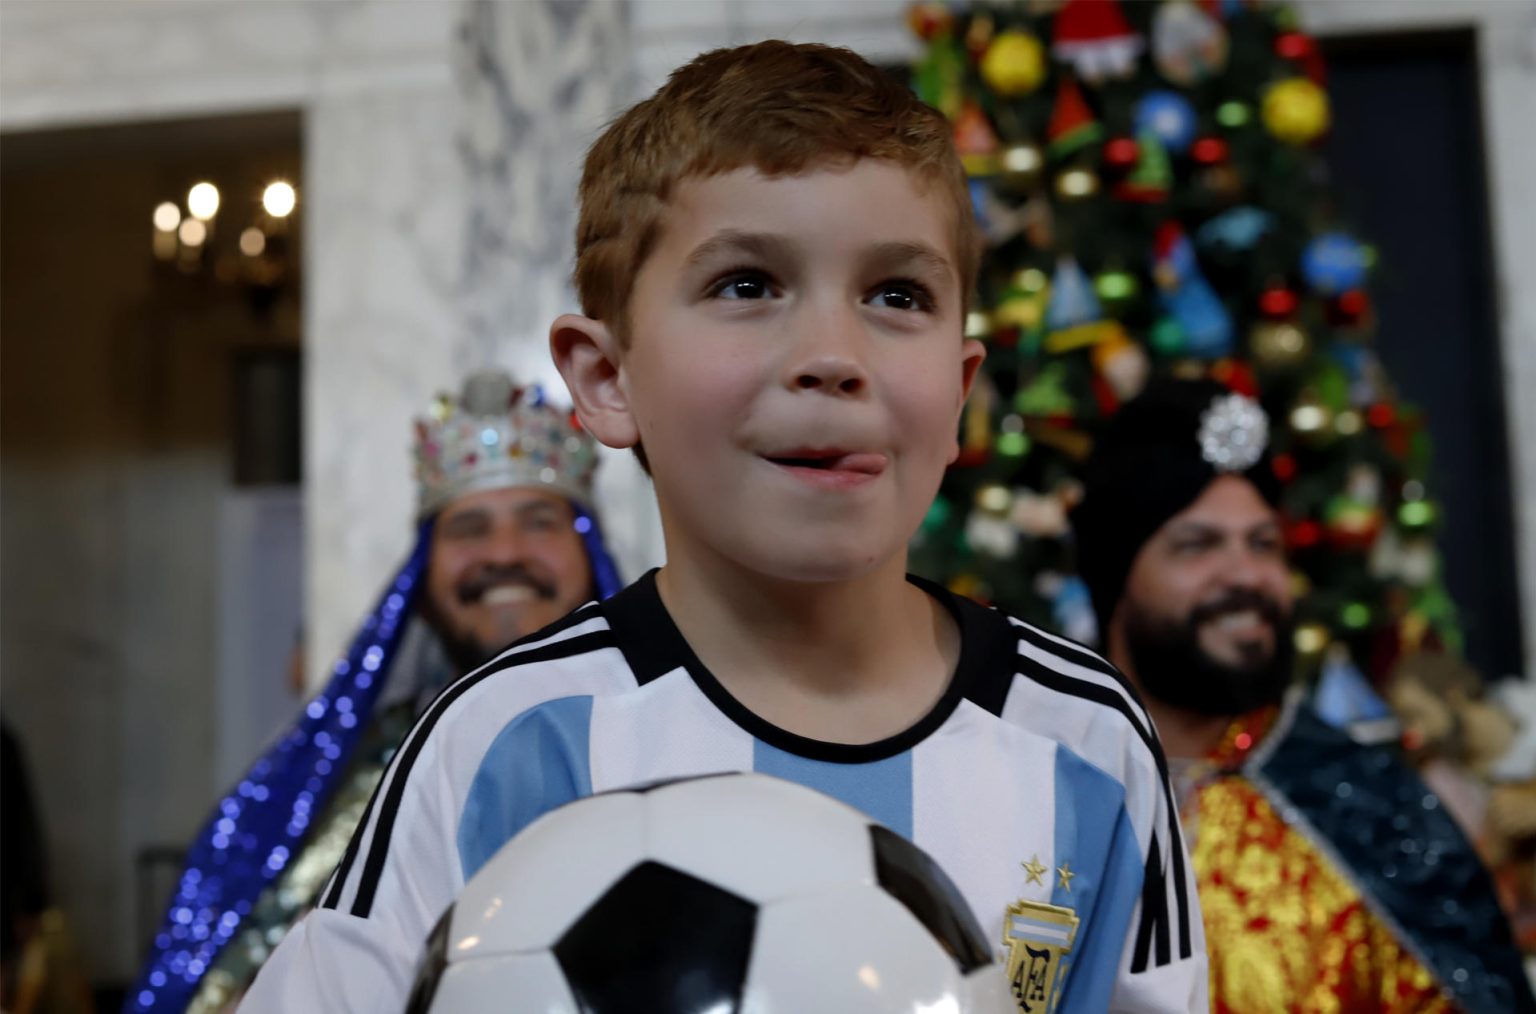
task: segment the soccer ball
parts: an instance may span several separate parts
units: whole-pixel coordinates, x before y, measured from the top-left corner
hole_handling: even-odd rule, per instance
[[[587,797],[546,814],[508,842],[467,884],[429,937],[406,1014],[465,1014],[482,1011],[768,1014],[787,1012],[989,1014],[1015,1009],[968,905],[936,863],[913,844],[836,800],[794,783],[756,774],[725,774],[672,781]]]

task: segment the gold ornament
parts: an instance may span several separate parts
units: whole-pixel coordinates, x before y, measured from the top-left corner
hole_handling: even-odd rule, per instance
[[[1015,97],[1035,90],[1044,80],[1047,68],[1042,44],[1033,34],[1016,30],[1009,30],[997,36],[986,50],[980,68],[982,77],[995,92],[1006,97]]]
[[[1045,161],[1043,152],[1037,144],[1024,143],[1009,146],[1002,151],[999,161],[999,183],[1015,192],[1033,189],[1039,184]]]
[[[1060,197],[1067,200],[1078,200],[1090,197],[1097,193],[1100,185],[1098,176],[1090,170],[1083,168],[1072,168],[1058,175],[1056,179],[1056,189]]]
[[[1318,623],[1306,623],[1298,626],[1294,633],[1294,642],[1297,653],[1306,659],[1314,659],[1320,657],[1330,642],[1331,638],[1327,627]]]
[[[1299,365],[1309,357],[1311,344],[1306,332],[1291,322],[1262,321],[1253,328],[1250,341],[1253,358],[1260,366],[1271,369],[1282,369]]]
[[[995,516],[1002,517],[1008,514],[1013,502],[1013,495],[1007,487],[997,484],[991,484],[979,488],[975,495],[975,504],[982,510]]]
[[[1300,145],[1310,143],[1327,130],[1330,122],[1329,100],[1325,91],[1309,79],[1298,77],[1281,81],[1271,86],[1264,96],[1262,110],[1263,121],[1272,134],[1283,142]]]

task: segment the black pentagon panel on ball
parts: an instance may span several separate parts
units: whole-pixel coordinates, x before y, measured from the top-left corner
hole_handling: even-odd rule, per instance
[[[627,1014],[706,1011],[727,1014],[738,1009],[750,959],[758,907],[739,896],[660,863],[644,861],[619,880],[574,923],[551,948],[584,1014]]]
[[[991,963],[984,936],[967,902],[942,868],[917,846],[881,825],[869,826],[878,884],[908,910],[949,952],[964,974]]]
[[[448,964],[448,947],[454,906],[450,905],[427,937],[413,988],[407,1001],[404,1014],[426,1014],[430,1008],[438,986]]]

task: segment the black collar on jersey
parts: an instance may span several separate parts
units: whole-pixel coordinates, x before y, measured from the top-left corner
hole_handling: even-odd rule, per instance
[[[908,580],[940,603],[959,624],[960,654],[955,670],[943,695],[930,711],[906,729],[890,737],[867,744],[832,743],[800,736],[771,724],[737,701],[701,662],[672,619],[659,595],[654,569],[600,606],[638,683],[644,684],[680,667],[685,669],[699,689],[720,711],[748,733],[777,748],[809,759],[839,763],[866,763],[885,759],[912,748],[939,728],[964,698],[995,714],[1000,711],[1013,675],[1018,638],[1005,617],[924,579],[908,575]]]

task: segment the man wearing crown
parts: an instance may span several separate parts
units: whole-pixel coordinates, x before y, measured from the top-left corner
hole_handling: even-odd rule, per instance
[[[504,371],[481,371],[468,377],[458,398],[442,395],[415,428],[416,544],[321,691],[221,803],[193,844],[140,982],[128,996],[128,1010],[214,1011],[232,1008],[290,924],[313,904],[366,812],[373,790],[418,714],[449,680],[478,667],[517,639],[539,630],[592,598],[606,598],[622,587],[591,506],[596,443],[536,388],[519,388]]]
[[[1319,719],[1304,694],[1292,688],[1292,594],[1279,517],[1281,492],[1268,458],[1268,419],[1259,404],[1212,381],[1162,379],[1122,408],[1099,440],[1086,466],[1084,497],[1072,514],[1080,571],[1091,593],[1106,653],[1142,696],[1165,747],[1197,876],[1209,953],[1214,1014],[1286,1011],[1536,1011],[1490,879],[1443,806],[1386,746],[1364,747]]]

